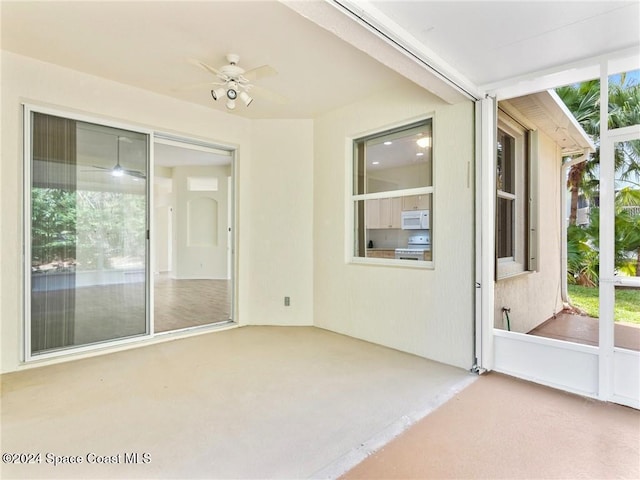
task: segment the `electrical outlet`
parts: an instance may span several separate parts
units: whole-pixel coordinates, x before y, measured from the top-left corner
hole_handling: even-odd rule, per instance
[[[285,296],[284,299],[284,306],[290,306],[290,298],[289,296]]]

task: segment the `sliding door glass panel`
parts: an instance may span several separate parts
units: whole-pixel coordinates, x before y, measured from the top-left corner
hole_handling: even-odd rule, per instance
[[[144,134],[33,112],[31,118],[30,250],[31,269],[29,293],[31,354],[35,355],[57,350],[109,341],[148,333],[147,309],[147,193],[148,137]]]

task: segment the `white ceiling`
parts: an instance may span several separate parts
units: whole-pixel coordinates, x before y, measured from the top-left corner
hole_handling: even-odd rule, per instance
[[[233,114],[254,118],[307,118],[387,89],[407,80],[318,26],[308,21],[281,3],[272,1],[138,2],[18,2],[2,1],[2,48],[20,54],[224,111],[224,104],[212,100],[209,87],[185,88],[192,85],[217,80],[210,73],[188,62],[188,58],[195,58],[217,68],[227,63],[226,53],[240,54],[240,65],[247,70],[267,63],[279,71],[277,76],[259,81],[259,85],[289,98],[289,103],[282,105],[256,99],[249,108],[239,104]]]
[[[382,1],[360,2],[365,10],[372,5],[372,15],[379,15],[386,24],[395,23],[404,34],[427,53],[433,52],[462,76],[483,90],[497,84],[539,72],[563,68],[572,63],[640,45],[640,4],[637,0],[627,1],[572,1]]]
[[[257,99],[248,108],[240,104],[233,114],[254,118],[306,118],[402,84],[406,79],[382,63],[393,66],[422,86],[429,73],[423,68],[406,69],[393,57],[406,56],[394,49],[382,50],[378,37],[356,48],[337,37],[352,38],[362,28],[344,16],[334,1],[280,2],[273,1],[121,2],[111,1],[63,2],[2,1],[2,49],[224,111],[224,105],[213,101],[207,86],[188,90],[183,87],[212,80],[212,75],[186,61],[194,57],[217,67],[226,63],[224,56],[230,52],[240,54],[240,65],[247,69],[268,63],[280,74],[260,81],[259,85],[291,99],[284,106]],[[619,50],[640,45],[640,1],[568,1],[564,2],[520,1],[339,1],[356,6],[363,16],[393,29],[393,34],[458,77],[481,87]],[[308,16],[310,20],[297,13],[294,9]]]
[[[367,31],[339,6],[339,2],[356,8],[357,13],[404,43],[410,50],[477,92],[492,85],[500,84],[539,72],[548,71],[614,51],[640,47],[640,1],[590,1],[360,1],[336,0],[288,1],[143,1],[139,2],[99,1],[55,1],[39,2],[2,0],[2,49],[222,111],[225,106],[212,100],[208,86],[190,89],[184,87],[213,80],[212,75],[186,61],[192,57],[218,67],[226,63],[225,54],[232,52],[240,55],[240,65],[247,69],[268,63],[280,73],[257,84],[291,99],[285,106],[256,98],[249,108],[239,104],[233,114],[251,118],[309,118],[368,96],[378,95],[412,81],[452,101],[448,93],[433,82],[443,83],[418,60]]]

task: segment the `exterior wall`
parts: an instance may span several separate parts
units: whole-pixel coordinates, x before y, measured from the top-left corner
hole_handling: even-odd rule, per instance
[[[506,329],[506,322],[503,318],[502,307],[510,307],[511,332],[527,333],[562,309],[561,286],[561,217],[563,209],[561,207],[561,153],[554,141],[539,131],[539,240],[540,244],[539,267],[537,272],[526,273],[497,281],[495,287],[495,309],[494,324],[496,328]]]
[[[303,139],[294,144],[299,148],[284,148],[265,137],[257,140],[257,145],[270,151],[255,150],[252,145],[252,121],[212,109],[202,107],[3,51],[2,56],[2,117],[0,177],[2,181],[0,204],[4,207],[0,214],[0,331],[1,343],[0,372],[9,372],[22,368],[22,264],[22,117],[21,102],[48,105],[164,132],[198,138],[211,142],[238,148],[236,157],[237,237],[237,304],[236,319],[240,324],[277,322],[283,324],[311,323],[312,248],[310,244],[312,196],[311,179],[312,129],[307,121],[292,121],[288,123],[255,122],[283,140],[293,133],[304,133]],[[293,314],[277,315],[270,309],[263,312],[262,295],[257,295],[268,285],[296,285],[291,297],[299,317],[293,318]],[[307,209],[306,216],[294,215],[296,221],[286,232],[290,241],[284,242],[266,235],[275,235],[275,227],[258,232],[255,226],[266,223],[265,215],[280,212],[288,219],[299,210]],[[262,262],[259,257],[268,255],[277,260],[288,259],[286,263]],[[288,202],[291,206],[283,209],[283,196],[272,192],[288,192]],[[280,305],[285,288],[272,292]],[[293,241],[305,241],[304,246],[290,247]],[[265,174],[269,180],[267,185],[261,184]],[[273,174],[268,171],[276,161]],[[54,361],[43,361],[35,364],[40,365]],[[297,177],[301,174],[307,174],[303,180]]]
[[[246,179],[249,192],[247,197],[248,209],[253,213],[247,236],[251,282],[247,293],[251,299],[248,313],[248,323],[264,325],[313,325],[313,256],[313,122],[309,120],[256,120],[252,127],[253,168],[250,177]],[[290,297],[290,306],[284,306],[284,296]]]
[[[473,363],[474,319],[474,200],[472,170],[474,158],[474,109],[471,101],[449,106],[414,84],[408,83],[391,91],[319,116],[315,122],[314,189],[314,319],[316,326],[464,368],[470,368]],[[434,114],[434,172],[433,251],[435,258],[433,269],[359,264],[350,264],[351,248],[347,240],[350,227],[352,139],[366,134],[411,122],[430,114]]]

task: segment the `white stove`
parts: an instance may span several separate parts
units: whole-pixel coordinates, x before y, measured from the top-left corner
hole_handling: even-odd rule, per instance
[[[395,259],[414,260],[424,260],[424,253],[431,250],[430,235],[422,233],[424,234],[411,235],[408,239],[407,248],[395,248]]]

